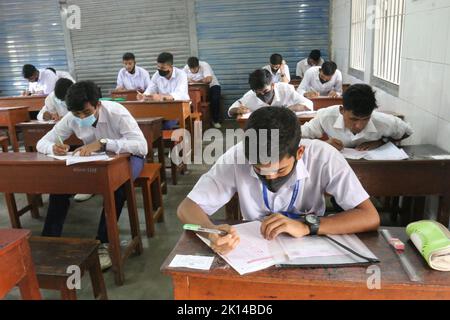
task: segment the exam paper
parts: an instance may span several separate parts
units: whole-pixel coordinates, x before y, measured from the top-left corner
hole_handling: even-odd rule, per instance
[[[104,153],[94,153],[90,156],[84,156],[74,155],[73,152],[68,152],[67,155],[62,156],[54,155],[47,155],[47,156],[60,160],[64,160],[66,161],[66,165],[69,166],[74,164],[90,162],[99,161],[107,161],[111,159],[109,156]]]
[[[341,152],[346,159],[361,159],[363,158],[367,160],[401,160],[408,159],[409,157],[404,150],[397,147],[391,142],[389,142],[376,149],[368,151],[359,151],[353,148],[344,148]]]
[[[176,268],[186,268],[204,270],[209,270],[213,262],[214,258],[213,256],[205,256],[185,255],[176,255],[173,259],[169,265],[169,267]]]

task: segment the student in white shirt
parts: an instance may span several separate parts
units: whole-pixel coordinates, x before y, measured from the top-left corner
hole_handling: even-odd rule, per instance
[[[138,177],[143,168],[147,151],[147,142],[135,119],[131,115],[126,108],[116,102],[104,101],[99,101],[100,95],[99,89],[92,81],[82,81],[70,86],[66,96],[66,102],[70,112],[63,117],[37,144],[37,151],[46,154],[65,155],[70,146],[60,144],[59,139],[63,141],[74,134],[86,144],[74,152],[79,152],[80,156],[87,156],[94,152],[101,151],[107,151],[117,153],[131,153],[130,162],[133,180]],[[52,194],[49,199],[49,206],[42,235],[57,237],[61,236],[63,226],[70,204],[70,195]],[[98,230],[97,237],[103,245],[99,251],[101,267],[104,269],[112,265],[106,245],[108,239],[104,213],[102,213]],[[115,193],[115,204],[118,219],[126,198],[125,189],[122,185]]]
[[[48,70],[50,70],[56,74],[58,79],[59,79],[63,78],[71,80],[74,84],[76,82],[70,73],[66,71],[62,71],[58,70],[58,71],[53,68],[49,67]]]
[[[411,126],[396,116],[376,111],[377,105],[375,93],[369,85],[363,84],[356,84],[351,86],[343,95],[343,106],[334,106],[318,110],[316,117],[302,126],[302,130],[304,138],[317,139],[328,137],[327,142],[340,151],[345,147],[360,150],[370,150],[375,149],[390,141],[398,141],[409,137],[413,132]]]
[[[324,62],[324,61],[321,57],[321,51],[319,50],[312,50],[309,55],[308,58],[306,58],[302,60],[297,63],[296,72],[296,76],[300,78],[303,78],[306,71],[315,66],[322,66]]]
[[[247,139],[231,148],[223,155],[207,173],[202,176],[193,189],[178,207],[177,215],[183,223],[190,223],[226,231],[226,236],[209,235],[214,250],[225,255],[239,244],[239,236],[234,228],[228,225],[216,225],[209,219],[213,214],[227,203],[237,191],[239,198],[240,207],[244,220],[262,220],[261,233],[266,240],[271,240],[282,234],[288,234],[294,237],[300,237],[317,234],[342,234],[363,232],[377,230],[380,221],[378,213],[349,164],[338,151],[320,140],[301,140],[301,131],[297,118],[293,112],[285,108],[268,107],[257,110],[250,117],[245,130],[255,130],[254,136],[256,140],[252,143]],[[324,193],[334,196],[337,202],[346,211],[332,216],[325,216],[326,205]],[[263,164],[258,155],[261,150],[271,158],[271,145],[278,142],[279,148],[276,160]],[[277,141],[273,141],[270,134],[267,141],[260,138],[261,130],[278,130]],[[245,160],[237,163],[238,158]],[[256,161],[250,162],[253,157]]]
[[[34,66],[30,64],[25,64],[22,69],[22,73],[23,77],[29,81],[28,89],[21,94],[25,96],[30,95],[37,95],[42,94],[47,95],[54,91],[55,85],[58,78],[56,74],[52,70],[46,69],[41,69],[39,70]]]
[[[301,94],[308,98],[314,98],[320,96],[338,97],[342,95],[342,73],[337,69],[337,65],[331,61],[326,61],[322,66],[312,67],[306,71],[305,75],[297,90]]]
[[[68,89],[73,83],[70,79],[62,78],[56,81],[55,90],[46,97],[44,107],[40,111],[37,116],[37,120],[42,121],[46,121],[53,120],[58,121],[64,116],[68,113],[67,107],[65,103],[65,97]]]
[[[119,71],[117,79],[117,85],[116,90],[122,91],[127,90],[135,90],[140,92],[144,92],[150,84],[150,77],[148,72],[144,69],[136,65],[136,62],[134,54],[128,52],[123,55],[122,59],[124,67]]]
[[[285,83],[274,83],[271,81],[272,75],[267,69],[258,69],[249,75],[249,83],[251,90],[246,93],[241,99],[233,103],[228,112],[229,116],[233,116],[257,110],[259,108],[268,106],[287,107],[294,111],[298,111],[313,110],[313,102],[297,93],[292,85]]]
[[[199,61],[198,57],[190,57],[187,61],[187,65],[183,68],[188,77],[188,83],[204,83],[209,84],[210,87],[209,92],[210,106],[213,124],[214,128],[221,128],[220,121],[220,108],[221,88],[219,83],[211,67],[208,63],[204,61]]]
[[[263,67],[263,69],[265,69],[271,72],[272,76],[272,80],[275,84],[276,83],[280,82],[289,83],[291,79],[290,74],[289,68],[285,61],[281,55],[276,53],[276,54],[271,55],[270,60],[270,64]]]

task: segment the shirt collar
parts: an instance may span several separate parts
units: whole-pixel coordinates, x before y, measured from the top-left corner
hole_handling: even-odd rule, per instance
[[[107,122],[106,117],[102,116],[103,112],[105,112],[105,108],[103,104],[103,102],[101,102],[101,104],[98,115],[98,118],[96,122],[99,123],[105,123]]]

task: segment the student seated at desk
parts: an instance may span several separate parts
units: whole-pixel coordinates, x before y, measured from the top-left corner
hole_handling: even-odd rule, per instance
[[[81,81],[71,86],[67,92],[66,101],[69,112],[37,144],[38,153],[64,155],[70,147],[56,142],[60,140],[64,141],[73,134],[84,142],[84,146],[74,151],[83,156],[87,156],[94,152],[101,151],[108,151],[116,153],[131,153],[130,162],[133,180],[139,176],[143,168],[147,151],[147,142],[135,119],[131,115],[126,108],[116,102],[108,101],[99,101],[100,95],[99,89],[92,81]],[[71,195],[52,194],[49,198],[49,205],[42,236],[60,237],[62,233],[63,225],[69,208]],[[102,244],[99,250],[101,267],[105,269],[112,266],[107,247],[108,239],[104,213],[102,212],[97,234],[97,238]],[[119,219],[126,198],[125,189],[123,185],[115,193],[115,205]]]
[[[304,73],[312,67],[318,66],[322,66],[324,62],[324,61],[321,57],[321,51],[319,50],[312,50],[309,55],[308,58],[306,58],[302,60],[297,63],[296,72],[296,76],[300,78],[304,78]]]
[[[312,67],[306,71],[304,77],[297,90],[302,95],[308,98],[314,98],[320,96],[326,96],[334,98],[341,96],[343,91],[342,88],[342,73],[337,69],[337,65],[331,61],[327,61],[321,66]]]
[[[271,73],[272,77],[272,82],[275,83],[283,82],[284,83],[289,83],[291,80],[289,68],[285,61],[281,55],[276,53],[276,54],[271,55],[270,60],[270,64],[263,67],[263,69],[267,70]]]
[[[199,61],[198,57],[190,57],[187,61],[187,65],[183,68],[188,77],[188,83],[202,83],[209,84],[210,88],[209,91],[211,114],[212,114],[213,126],[218,129],[221,128],[220,121],[220,108],[221,88],[219,83],[211,67],[208,63],[204,61]]]
[[[343,106],[333,106],[319,110],[314,118],[310,121],[303,125],[302,130],[304,138],[319,139],[326,135],[328,138],[327,142],[340,151],[345,147],[360,150],[370,150],[378,148],[390,140],[397,141],[407,138],[414,132],[409,124],[395,116],[380,112],[374,111],[378,107],[376,100],[375,93],[369,85],[363,84],[356,84],[349,87],[343,96]]]
[[[70,79],[62,78],[56,81],[55,90],[46,97],[44,107],[40,111],[37,116],[37,120],[42,121],[46,121],[53,120],[58,121],[64,116],[68,113],[67,106],[65,103],[65,97],[68,89],[73,83]]]
[[[35,95],[47,95],[54,91],[55,85],[58,78],[56,74],[52,70],[48,69],[36,69],[36,67],[30,64],[25,64],[22,69],[22,73],[23,77],[29,81],[28,89],[22,92],[22,96]]]
[[[301,129],[295,114],[286,108],[267,107],[258,109],[249,118],[246,129],[255,131],[255,140],[245,145],[241,142],[228,150],[207,173],[202,176],[193,189],[178,207],[177,215],[182,222],[223,230],[227,232],[226,236],[209,235],[214,251],[225,254],[236,247],[239,242],[239,236],[234,228],[228,225],[216,225],[208,218],[226,204],[237,191],[239,197],[240,207],[244,220],[262,220],[261,232],[265,239],[271,240],[282,234],[288,234],[294,237],[300,237],[317,234],[342,234],[363,232],[377,230],[380,221],[378,213],[349,164],[338,151],[320,140],[301,140]],[[336,215],[324,217],[326,207],[324,193],[334,196],[337,202],[345,211]],[[278,154],[271,155],[272,144],[278,144]],[[267,139],[260,137],[261,130],[269,133]],[[269,161],[260,158],[260,151],[270,159],[277,159]],[[272,139],[271,130],[278,130],[279,135]]]
[[[128,52],[123,55],[122,59],[124,67],[119,71],[117,79],[117,85],[116,90],[120,91],[131,90],[135,90],[140,92],[144,92],[150,84],[150,77],[148,72],[144,69],[136,65],[135,57],[133,53]]]
[[[272,83],[271,79],[272,77],[271,73],[265,69],[257,69],[249,75],[249,83],[251,90],[246,93],[241,99],[233,103],[228,112],[229,116],[233,116],[254,111],[262,107],[273,106],[285,106],[294,111],[313,110],[313,102],[297,93],[292,85],[285,83]]]
[[[76,82],[75,80],[69,72],[65,71],[56,70],[53,68],[49,67],[46,69],[50,70],[56,74],[58,79],[62,79],[62,78],[71,80],[74,84]]]

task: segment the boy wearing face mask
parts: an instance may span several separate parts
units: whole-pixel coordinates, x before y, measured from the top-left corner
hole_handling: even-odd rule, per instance
[[[302,95],[308,98],[314,98],[320,96],[326,96],[334,98],[338,97],[342,95],[342,73],[337,68],[336,62],[328,61],[321,66],[312,67],[305,72],[304,77],[297,90]]]
[[[287,234],[296,238],[319,234],[342,234],[363,232],[376,230],[380,222],[378,212],[371,202],[368,195],[347,162],[338,151],[320,140],[301,140],[301,130],[297,118],[293,112],[285,108],[267,107],[255,111],[248,120],[246,130],[254,130],[256,143],[240,143],[229,149],[206,174],[202,176],[193,189],[178,207],[178,217],[184,223],[190,223],[225,231],[228,235],[222,236],[208,234],[213,249],[222,254],[226,254],[235,248],[239,242],[239,235],[234,228],[228,225],[216,225],[209,219],[213,214],[227,203],[237,191],[239,197],[240,207],[244,220],[262,220],[261,233],[266,240],[274,239],[281,234]],[[334,196],[337,202],[345,211],[332,216],[324,216],[326,208],[324,193]],[[278,130],[278,135],[268,135],[268,140],[260,138],[261,130]],[[263,161],[259,156],[261,150],[271,158],[270,162]],[[271,156],[272,144],[279,145],[277,154]]]
[[[313,102],[297,93],[292,85],[285,83],[272,83],[272,75],[267,69],[257,69],[249,75],[249,83],[251,90],[246,93],[242,98],[235,102],[233,104],[229,109],[229,116],[234,116],[257,110],[262,107],[273,106],[285,106],[294,111],[298,111],[313,110]]]
[[[116,102],[108,101],[100,101],[100,90],[92,81],[81,81],[71,86],[68,90],[66,97],[66,102],[69,112],[37,143],[37,151],[46,154],[65,155],[70,146],[60,144],[60,140],[64,141],[73,134],[86,144],[74,151],[81,156],[88,156],[94,152],[103,151],[118,153],[131,153],[130,162],[133,180],[138,177],[144,166],[144,160],[147,153],[147,142],[135,119],[131,115],[126,108]],[[49,198],[49,205],[42,236],[50,236],[57,237],[61,236],[64,222],[69,208],[71,195],[52,194]],[[112,265],[107,248],[108,239],[104,214],[102,213],[98,229],[97,237],[102,243],[99,252],[102,269],[106,269]],[[126,198],[125,189],[123,185],[115,193],[115,206],[117,210],[117,217],[119,217]]]
[[[42,121],[47,121],[52,120],[59,121],[62,117],[68,113],[67,107],[65,103],[65,97],[67,92],[69,88],[73,83],[70,79],[62,78],[56,81],[55,90],[46,97],[44,107],[40,111],[37,116],[37,120]]]
[[[150,77],[148,72],[144,69],[136,65],[136,62],[134,54],[128,52],[123,55],[122,59],[124,67],[119,71],[117,79],[117,85],[116,90],[120,91],[127,90],[134,90],[142,92],[149,86],[150,82]]]
[[[270,64],[263,67],[263,69],[267,70],[271,73],[272,77],[272,82],[274,83],[278,83],[280,82],[285,83],[289,83],[291,80],[289,68],[282,56],[276,53],[270,56]]]

